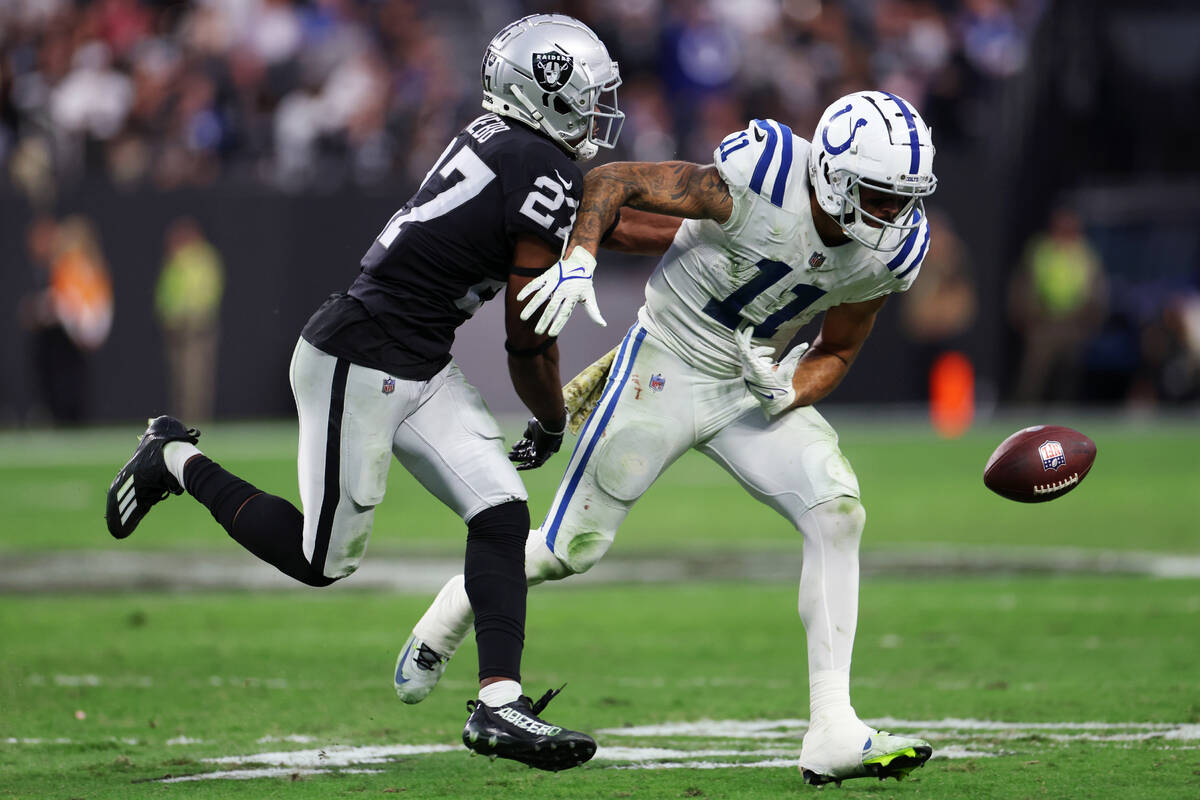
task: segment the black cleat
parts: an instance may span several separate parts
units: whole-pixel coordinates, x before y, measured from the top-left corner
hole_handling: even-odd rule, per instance
[[[500,707],[491,707],[474,700],[466,702],[470,715],[463,732],[463,741],[467,748],[478,754],[514,760],[532,767],[549,771],[560,771],[583,764],[596,753],[597,743],[587,734],[570,730],[545,722],[537,716],[560,690],[550,690],[534,704],[523,694],[518,700]]]
[[[199,431],[185,428],[181,422],[169,416],[160,416],[151,420],[131,458],[117,474],[108,491],[105,517],[109,531],[113,537],[120,539],[129,536],[154,504],[166,498],[168,494],[182,494],[183,489],[167,469],[162,454],[163,444],[173,441],[184,441],[194,444],[198,441]]]

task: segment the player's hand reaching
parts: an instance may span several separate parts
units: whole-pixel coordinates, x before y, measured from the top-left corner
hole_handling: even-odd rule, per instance
[[[565,423],[562,430],[555,432],[546,429],[538,419],[530,418],[521,440],[515,443],[509,453],[508,458],[515,463],[518,471],[534,469],[541,466],[555,453],[559,450],[565,433]]]
[[[577,245],[566,258],[559,261],[525,286],[516,297],[519,302],[533,295],[520,314],[520,319],[527,320],[545,303],[545,307],[535,327],[536,334],[545,333],[552,337],[558,336],[565,325],[577,303],[581,303],[593,321],[602,326],[607,326],[599,311],[594,291],[592,278],[596,264],[595,258],[584,248]]]
[[[790,408],[795,401],[797,396],[793,383],[793,377],[800,359],[809,347],[807,343],[799,345],[785,355],[782,361],[776,363],[773,356],[775,348],[752,345],[753,326],[747,325],[735,331],[734,337],[742,365],[743,379],[747,387],[757,398],[768,416],[774,416]]]

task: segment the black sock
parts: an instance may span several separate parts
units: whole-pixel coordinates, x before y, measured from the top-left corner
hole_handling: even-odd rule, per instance
[[[520,666],[525,627],[527,583],[524,566],[524,549],[529,530],[529,513],[525,501],[514,501],[481,511],[469,521],[464,574],[466,590],[475,614],[475,627],[479,664],[479,678],[500,677],[520,681]]]
[[[302,513],[286,500],[264,492],[226,470],[206,456],[200,455],[187,460],[184,470],[184,488],[207,508],[232,538],[257,557],[271,564],[285,574],[310,586],[326,586],[338,579],[326,576],[306,560],[303,553],[303,537],[304,519]]]

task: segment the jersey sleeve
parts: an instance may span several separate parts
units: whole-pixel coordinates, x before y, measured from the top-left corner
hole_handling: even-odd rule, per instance
[[[523,234],[535,236],[553,248],[561,249],[569,238],[583,190],[582,174],[577,165],[550,143],[531,142],[503,156],[498,165],[504,196],[505,229],[510,242]]]
[[[746,129],[729,135],[718,145],[713,154],[715,166],[728,188],[734,201],[734,210],[730,223],[749,214],[753,197],[761,197],[781,209],[790,183],[797,180],[793,168],[798,149],[791,129],[786,125],[770,119],[752,120]]]
[[[928,250],[931,237],[931,231],[928,218],[918,212],[918,227],[911,231],[897,250],[887,256],[886,265],[890,273],[894,286],[892,292],[906,292],[915,280]]]

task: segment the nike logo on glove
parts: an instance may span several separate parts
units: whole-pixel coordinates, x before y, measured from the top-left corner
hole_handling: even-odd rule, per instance
[[[582,274],[586,275],[587,271],[586,267],[580,266],[576,266],[571,269],[567,274],[569,275]]]

